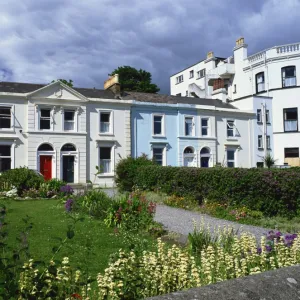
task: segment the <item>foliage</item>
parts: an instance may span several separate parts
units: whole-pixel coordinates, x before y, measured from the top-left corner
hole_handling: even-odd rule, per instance
[[[189,209],[196,208],[198,205],[197,201],[192,197],[188,196],[183,197],[174,195],[172,195],[170,196],[165,198],[163,203],[167,205],[172,207],[176,207],[185,209]]]
[[[128,230],[137,231],[145,229],[149,229],[154,217],[156,205],[152,202],[147,200],[145,196],[138,191],[130,193],[129,197],[123,196],[116,199],[112,202],[110,207],[107,212],[107,216],[104,222],[110,227],[116,227],[121,228],[124,230]]]
[[[68,81],[65,79],[56,79],[58,80],[53,80],[51,83],[58,81],[59,81],[66,85],[70,87],[73,87],[73,80],[69,79],[69,81]]]
[[[113,200],[103,191],[94,189],[85,193],[84,195],[80,195],[77,197],[75,197],[75,210],[83,211],[83,212],[87,213],[92,216],[102,219],[104,219],[107,213],[108,208],[110,207]]]
[[[263,162],[266,167],[267,165],[268,170],[269,169],[275,164],[277,160],[273,158],[273,156],[269,153],[267,153],[266,156],[263,157]]]
[[[190,196],[194,197],[201,204],[205,198],[210,203],[216,202],[220,204],[235,207],[242,207],[244,206],[253,211],[260,211],[266,216],[274,216],[278,215],[283,216],[292,217],[296,215],[300,212],[300,168],[280,169],[271,169],[269,170],[257,168],[252,169],[230,168],[210,168],[206,169],[178,167],[144,166],[137,169],[132,177],[131,182],[137,183],[140,188],[147,190],[157,190],[170,195],[174,194],[181,197]]]
[[[12,187],[13,186],[17,189],[18,195],[21,195],[23,191],[32,188],[38,189],[43,182],[44,184],[44,178],[32,170],[31,170],[26,167],[20,167],[3,172],[0,177],[0,185],[1,187],[6,186]]]
[[[143,166],[154,165],[154,163],[152,160],[148,159],[147,155],[143,154],[143,155],[137,158],[133,158],[129,156],[126,158],[121,159],[118,163],[116,167],[116,177],[115,181],[119,190],[119,191],[123,192],[124,191],[132,191],[133,188],[135,184],[135,180],[134,180],[139,167]]]
[[[74,191],[73,192],[73,188],[69,185],[64,185],[60,187],[60,193],[62,193],[64,195],[72,195]]]
[[[152,79],[152,77],[151,73],[141,69],[139,70],[129,66],[121,66],[114,70],[111,74],[112,75],[118,74],[119,76],[119,80],[121,87],[122,90],[127,91],[132,91],[150,93],[156,93],[160,90],[157,86],[156,84],[151,83]]]

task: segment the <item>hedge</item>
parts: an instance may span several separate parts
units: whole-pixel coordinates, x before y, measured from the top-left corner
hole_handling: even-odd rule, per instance
[[[259,210],[267,216],[281,215],[290,217],[295,216],[300,208],[300,168],[282,169],[269,169],[213,168],[201,169],[197,168],[177,167],[142,166],[136,172],[133,180],[135,185],[145,190],[159,190],[170,195],[173,194],[180,196],[193,196],[201,202],[205,199],[211,202],[217,202],[221,204],[244,206],[254,210]]]

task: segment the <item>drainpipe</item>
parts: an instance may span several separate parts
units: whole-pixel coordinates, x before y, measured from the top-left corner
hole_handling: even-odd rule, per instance
[[[266,54],[265,52],[265,57],[264,62],[267,75],[266,78],[267,76],[267,95],[269,98],[269,77],[268,66],[266,60]]]
[[[267,132],[266,115],[266,104],[264,103],[262,103],[262,113],[263,121],[262,119],[263,123],[263,140],[264,152],[264,156],[268,155],[267,154]]]

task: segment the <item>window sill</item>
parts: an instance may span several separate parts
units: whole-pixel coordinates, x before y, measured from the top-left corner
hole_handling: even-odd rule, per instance
[[[98,174],[97,177],[99,178],[110,177],[114,177],[114,173],[100,173],[102,174]]]
[[[227,141],[238,141],[238,138],[234,137],[227,137]]]
[[[198,80],[204,78],[206,76],[204,76],[196,78],[196,80]]]
[[[265,149],[261,147],[258,147],[258,151],[259,150],[261,151]]]
[[[15,133],[17,132],[13,129],[5,128],[0,128],[0,133]]]
[[[179,82],[174,85],[177,85],[183,82],[184,81],[180,82]]]
[[[263,125],[263,122],[260,121],[256,123],[259,125]]]
[[[195,77],[193,76],[194,77],[189,77],[189,79],[191,79]]]
[[[153,134],[152,137],[153,138],[161,138],[165,139],[167,137],[164,135],[157,135]]]
[[[284,131],[284,133],[296,133],[300,131],[296,130],[294,131]]]
[[[99,132],[99,135],[102,136],[109,136],[114,137],[114,134],[112,133],[106,133],[102,132],[104,133]]]

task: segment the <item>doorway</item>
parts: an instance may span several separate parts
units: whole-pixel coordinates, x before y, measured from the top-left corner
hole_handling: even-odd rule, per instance
[[[41,155],[40,158],[40,172],[44,177],[45,180],[51,180],[52,178],[52,155]]]
[[[209,162],[211,155],[210,153],[210,149],[206,147],[205,147],[201,149],[200,154],[200,164],[201,168],[208,168],[209,166]]]

